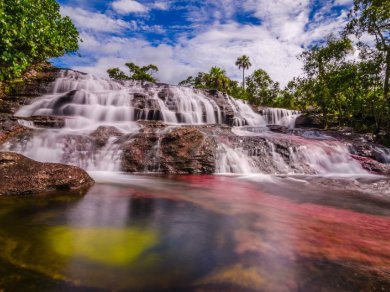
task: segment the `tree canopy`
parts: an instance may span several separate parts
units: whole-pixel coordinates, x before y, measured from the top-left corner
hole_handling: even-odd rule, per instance
[[[59,4],[54,0],[0,0],[0,81],[6,81],[20,76],[27,67],[52,57],[58,57],[71,52],[75,52],[78,48],[79,35],[75,27],[69,17],[62,17],[59,11]]]
[[[126,63],[125,65],[129,70],[131,75],[129,76],[127,75],[122,71],[118,68],[111,68],[107,70],[107,72],[110,78],[116,80],[132,80],[143,81],[156,82],[156,80],[153,76],[153,73],[158,72],[158,67],[155,65],[151,64],[142,67],[135,64],[136,63],[129,62],[131,63]]]

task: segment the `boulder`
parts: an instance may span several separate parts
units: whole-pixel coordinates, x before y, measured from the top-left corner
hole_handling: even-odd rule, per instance
[[[41,163],[30,159],[20,154],[9,152],[0,152],[0,195],[23,195],[56,191],[83,191],[94,184],[93,179],[83,170],[74,166],[52,163]]]
[[[161,141],[162,155],[166,168],[165,172],[170,173],[215,173],[215,161],[216,143],[212,137],[204,135],[199,129],[191,127],[185,127],[183,128],[176,128],[165,135],[164,136]]]
[[[199,129],[199,128],[190,126],[175,128],[169,131],[158,127],[154,128],[147,127],[138,133],[130,137],[122,146],[123,155],[122,156],[122,170],[128,172],[156,171],[166,173],[189,174],[213,173],[215,170],[215,155],[217,147],[214,138],[206,135]]]
[[[267,125],[268,129],[273,132],[282,133],[286,133],[288,132],[288,128],[284,126],[278,125]]]
[[[295,127],[298,128],[316,128],[321,129],[319,128],[324,128],[324,126],[320,116],[315,114],[308,113],[298,116],[295,122]]]

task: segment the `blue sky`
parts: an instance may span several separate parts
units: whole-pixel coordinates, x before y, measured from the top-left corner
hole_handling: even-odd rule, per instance
[[[130,61],[144,65],[151,63],[158,65],[160,71],[157,76],[160,81],[174,84],[200,71],[207,71],[212,65],[224,68],[232,79],[240,80],[241,73],[234,65],[236,58],[243,54],[249,55],[253,65],[249,72],[259,68],[264,69],[277,81],[284,85],[295,76],[301,74],[301,62],[296,58],[303,50],[331,33],[337,33],[344,25],[352,0],[208,0],[147,0],[143,1],[125,0],[104,1],[100,0],[60,0],[62,14],[71,17],[78,29],[83,40],[80,44],[79,56],[75,54],[53,60],[55,65],[70,68],[106,77],[106,70],[111,67],[119,67],[123,68],[123,64]]]

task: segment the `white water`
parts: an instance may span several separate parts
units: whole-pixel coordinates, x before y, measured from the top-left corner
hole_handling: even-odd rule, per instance
[[[233,149],[229,147],[225,144],[220,144],[217,150],[217,154],[216,173],[224,174],[231,173],[236,173],[247,174],[256,173],[257,169],[253,166],[251,161],[245,152],[242,148],[237,148]]]
[[[160,86],[135,82],[119,83],[72,71],[63,71],[61,76],[53,83],[50,93],[37,99],[31,104],[20,109],[15,115],[22,117],[38,116],[59,116],[65,118],[65,127],[61,129],[36,130],[32,137],[6,143],[2,149],[18,152],[38,161],[67,163],[77,165],[89,171],[120,171],[121,148],[114,136],[102,147],[96,146],[90,136],[99,126],[113,126],[125,135],[138,133],[140,126],[135,122],[139,119],[156,119],[175,126],[182,124],[224,124],[225,109],[212,98],[197,90],[172,86]],[[294,164],[303,164],[318,174],[327,173],[361,173],[365,171],[350,156],[346,148],[339,144],[324,144],[318,143],[290,149],[290,161],[285,160],[275,147],[274,143],[270,140],[261,155],[269,155],[269,162],[272,166],[272,173],[299,173],[304,168],[294,168]],[[264,127],[268,124],[277,124],[292,127],[299,113],[282,109],[265,109],[262,115],[255,113],[250,106],[239,100],[224,95],[224,106],[229,104],[234,114],[233,122],[234,126]],[[262,169],[255,157],[241,146],[232,146],[221,142],[217,152],[216,168],[218,173],[261,173]],[[160,147],[159,140],[153,148],[150,159],[153,165],[145,166],[145,172],[160,170]],[[29,122],[21,122],[26,126],[34,126]],[[272,137],[273,133],[266,133]]]
[[[261,114],[265,119],[268,125],[279,125],[284,126],[290,129],[294,128],[295,126],[295,122],[297,118],[301,113],[299,111],[283,109],[281,108],[265,108],[261,110]]]

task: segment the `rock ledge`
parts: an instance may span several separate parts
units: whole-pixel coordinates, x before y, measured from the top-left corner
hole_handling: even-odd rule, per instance
[[[23,195],[55,191],[84,190],[93,185],[94,181],[86,172],[78,167],[54,163],[41,163],[30,159],[20,154],[9,152],[0,152],[0,195]]]

